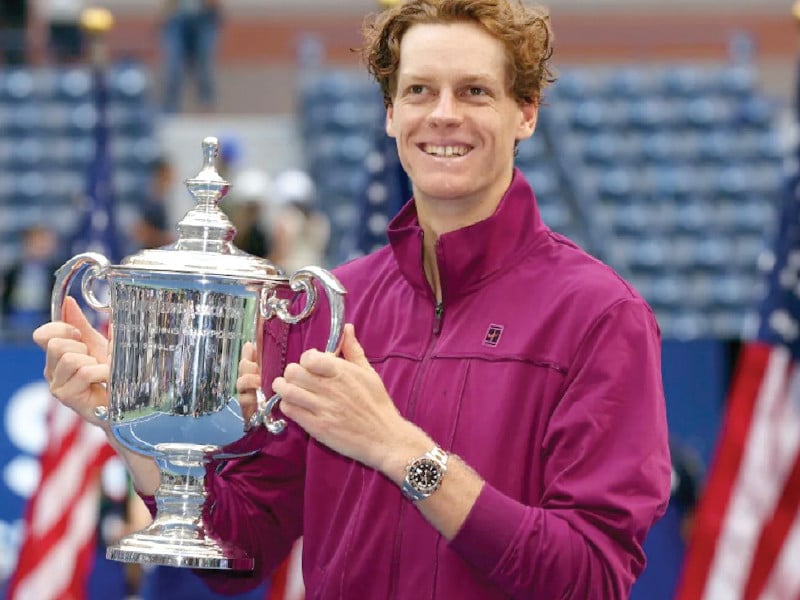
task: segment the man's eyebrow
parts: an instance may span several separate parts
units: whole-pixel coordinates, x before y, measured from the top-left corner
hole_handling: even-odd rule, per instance
[[[475,83],[488,84],[496,84],[500,83],[497,77],[486,73],[465,73],[459,74],[447,78],[454,80],[459,84]],[[408,80],[426,82],[437,79],[436,77],[420,73],[399,71],[398,74],[398,80]]]

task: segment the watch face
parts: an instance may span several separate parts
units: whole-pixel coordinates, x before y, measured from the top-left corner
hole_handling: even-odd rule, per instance
[[[408,480],[415,490],[425,494],[431,493],[437,489],[442,479],[443,473],[440,465],[432,459],[423,457],[412,464],[408,473]]]

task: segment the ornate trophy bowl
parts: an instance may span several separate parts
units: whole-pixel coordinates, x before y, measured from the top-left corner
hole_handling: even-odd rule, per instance
[[[343,287],[330,272],[312,265],[287,277],[268,261],[243,253],[231,244],[236,231],[217,205],[229,187],[213,166],[219,148],[215,137],[203,140],[204,164],[198,176],[185,182],[198,204],[178,224],[179,241],[161,249],[145,250],[113,266],[103,255],[89,252],[75,255],[58,270],[52,298],[52,319],[61,320],[63,302],[76,275],[82,272],[82,296],[93,309],[109,314],[111,338],[109,406],[97,409],[97,416],[109,421],[113,435],[128,449],[154,458],[162,475],[156,496],[157,516],[147,528],[126,537],[106,551],[112,560],[183,567],[252,570],[254,561],[245,552],[217,538],[204,525],[202,515],[205,467],[210,460],[235,457],[224,448],[242,437],[248,428],[262,425],[277,435],[286,424],[273,418],[270,412],[280,398],[257,389],[258,410],[250,421],[244,422],[235,387],[243,344],[254,341],[260,361],[265,321],[276,317],[292,325],[309,316],[317,304],[317,283],[325,292],[331,309],[330,332],[326,351],[337,351],[343,329]],[[299,314],[290,314],[286,291],[306,292],[306,304]],[[96,293],[97,280],[108,284],[108,303],[99,300]]]

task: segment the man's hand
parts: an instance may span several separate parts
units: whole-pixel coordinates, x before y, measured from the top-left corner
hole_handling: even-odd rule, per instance
[[[298,424],[314,438],[342,455],[352,458],[366,465],[386,472],[390,456],[413,440],[417,442],[423,433],[399,414],[378,373],[372,368],[355,336],[353,324],[346,324],[344,331],[341,357],[312,349],[303,353],[298,363],[288,363],[283,376],[274,380],[272,389],[282,397],[280,407],[283,413]]]
[[[257,353],[255,343],[248,342],[243,345],[241,358],[239,364],[239,375],[237,379],[237,384],[238,398],[245,424],[248,423],[250,419],[257,409],[257,401],[256,390],[261,384],[260,365],[257,364]]]
[[[75,300],[67,296],[63,309],[63,321],[54,321],[41,326],[33,332],[34,342],[46,351],[46,363],[43,375],[48,382],[52,393],[61,403],[77,412],[84,420],[108,430],[108,423],[97,418],[94,412],[95,408],[101,406],[108,407],[108,395],[105,385],[109,377],[108,350],[108,340],[91,326]]]

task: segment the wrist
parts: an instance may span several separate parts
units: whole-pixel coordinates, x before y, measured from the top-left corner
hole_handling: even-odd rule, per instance
[[[407,431],[386,449],[379,467],[380,471],[397,485],[401,486],[406,476],[406,470],[410,461],[429,451],[435,446],[435,442],[420,429],[409,422]]]

